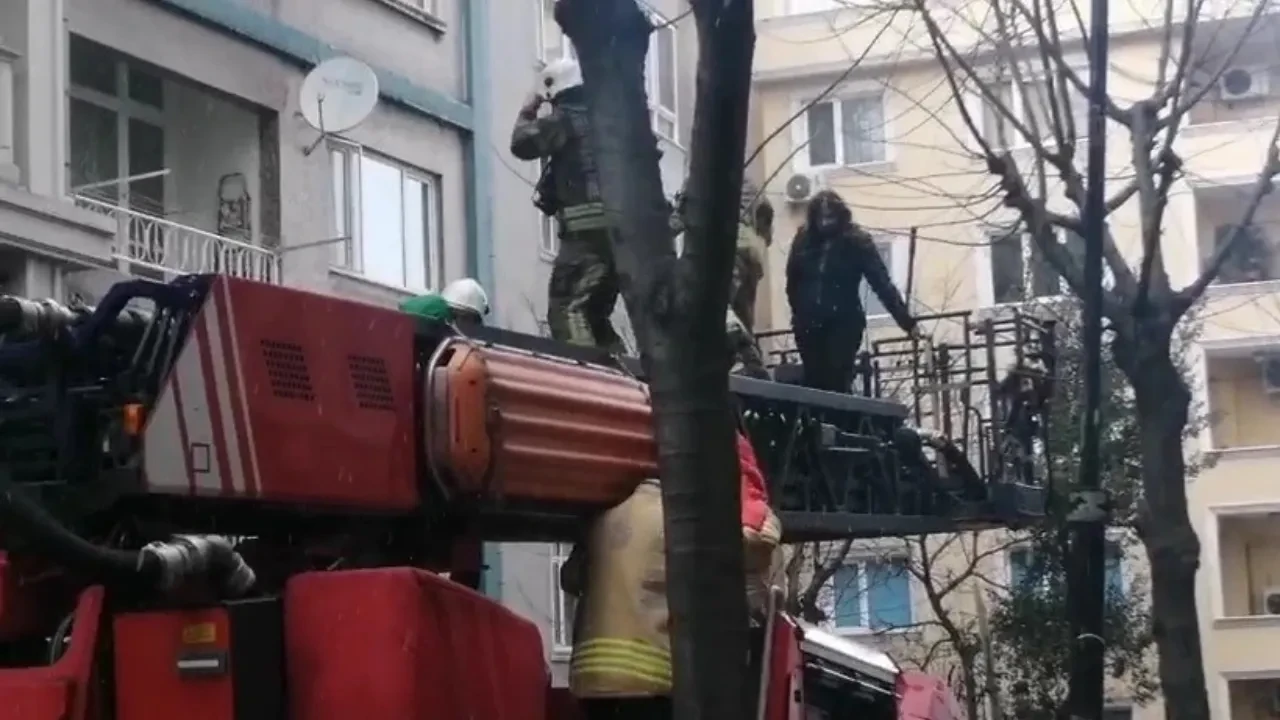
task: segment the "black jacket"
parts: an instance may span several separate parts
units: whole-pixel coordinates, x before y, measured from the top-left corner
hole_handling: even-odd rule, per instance
[[[902,297],[896,288],[871,236],[856,226],[851,226],[840,234],[832,235],[808,231],[802,227],[797,234],[790,250],[786,271],[786,292],[792,311],[792,328],[815,327],[835,322],[865,325],[865,313],[860,300],[861,283],[864,277],[890,314],[903,330],[910,331],[915,323]]]

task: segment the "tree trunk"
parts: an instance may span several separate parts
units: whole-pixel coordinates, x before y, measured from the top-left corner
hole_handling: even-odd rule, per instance
[[[747,717],[747,616],[734,417],[728,382],[729,358],[724,322],[735,241],[754,33],[751,1],[693,3],[699,31],[698,90],[691,150],[685,254],[676,258],[644,88],[644,64],[651,27],[634,0],[558,0],[555,17],[576,48],[581,63],[603,203],[617,221],[614,243],[615,259],[651,393],[664,507],[668,597],[673,664],[675,716],[681,720]]]
[[[1159,672],[1167,716],[1172,720],[1206,720],[1210,719],[1199,630],[1195,582],[1199,561],[1199,543],[1188,516],[1183,438],[1188,419],[1191,395],[1171,357],[1172,324],[1149,320],[1136,323],[1136,338],[1117,335],[1115,355],[1134,389],[1137,409],[1145,507],[1139,518],[1140,533],[1148,556],[1151,578],[1153,630],[1159,654]]]

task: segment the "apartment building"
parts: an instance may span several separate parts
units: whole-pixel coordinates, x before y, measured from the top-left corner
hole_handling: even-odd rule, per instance
[[[1066,290],[1026,240],[1002,229],[1009,217],[988,194],[992,186],[959,109],[966,106],[994,141],[1001,119],[973,92],[954,98],[917,19],[839,0],[763,0],[757,3],[754,120],[760,139],[784,127],[764,148],[757,174],[771,178],[767,189],[780,211],[772,254],[768,320],[777,329],[790,324],[780,273],[803,202],[817,187],[833,188],[847,200],[857,220],[872,231],[900,288],[912,273],[914,312],[970,309],[991,314]],[[1280,643],[1267,640],[1280,631],[1280,572],[1270,565],[1280,557],[1280,492],[1267,478],[1280,469],[1279,323],[1278,198],[1265,199],[1241,252],[1207,293],[1192,354],[1197,398],[1211,419],[1193,449],[1216,461],[1187,485],[1190,511],[1202,544],[1198,592],[1206,673],[1214,717],[1248,719],[1280,714]],[[1176,286],[1190,282],[1242,213],[1244,199],[1263,161],[1265,143],[1277,116],[1276,49],[1262,38],[1276,23],[1268,16],[1248,38],[1238,14],[1251,8],[1208,4],[1198,37],[1221,53],[1238,45],[1231,69],[1188,115],[1177,143],[1187,169],[1170,196],[1164,240],[1166,263]],[[887,628],[916,625],[932,616],[919,584],[890,556],[856,549],[826,593],[834,624],[844,632],[878,635]],[[1154,5],[1116,3],[1112,7],[1111,93],[1119,102],[1144,96],[1158,66],[1160,20]],[[1028,560],[1016,545],[983,562],[983,576],[1007,583],[1024,572]],[[1129,203],[1114,213],[1111,226],[1123,253],[1137,257],[1137,203]],[[1123,682],[1108,688],[1114,717],[1160,717],[1160,707],[1128,707]],[[1111,176],[1124,179],[1130,150],[1127,133],[1113,126],[1110,135]],[[1117,556],[1112,583],[1145,570],[1141,550]],[[930,644],[925,631],[910,635],[887,633],[887,640],[903,653]],[[978,37],[958,22],[946,31],[958,48],[977,47]],[[870,297],[872,334],[892,323]],[[960,612],[976,614],[976,591],[956,596]],[[920,236],[915,266],[910,269],[908,229],[915,226]],[[1019,114],[1028,111],[1010,84],[1000,90]],[[1080,67],[1088,65],[1077,43],[1066,48],[1067,61]],[[1084,103],[1075,103],[1076,127],[1083,127]],[[831,83],[843,77],[833,92],[813,103]],[[930,332],[946,334],[945,323],[931,323]]]
[[[501,254],[497,259],[498,281],[506,301],[500,306],[499,324],[528,332],[545,332],[546,299],[552,261],[558,249],[558,234],[554,221],[542,215],[531,203],[533,188],[541,171],[541,165],[517,160],[509,154],[508,141],[519,107],[535,88],[538,67],[544,62],[575,55],[572,44],[562,35],[552,16],[554,0],[522,0],[494,15],[530,11],[533,17],[525,23],[508,19],[494,25],[493,45],[520,52],[508,52],[493,73],[493,133],[496,157],[493,179],[494,195],[502,199],[495,214],[494,231]],[[697,53],[696,30],[684,0],[643,0],[640,4],[658,28],[651,36],[646,72],[651,121],[662,152],[660,167],[665,193],[671,197],[683,184],[687,168],[687,150],[692,124]],[[563,686],[567,681],[567,661],[571,648],[572,600],[558,589],[559,568],[570,549],[569,545],[511,544],[502,546],[500,568],[502,602],[541,625],[551,664],[553,682]],[[624,304],[620,300],[613,316],[614,324],[628,342],[633,342]]]

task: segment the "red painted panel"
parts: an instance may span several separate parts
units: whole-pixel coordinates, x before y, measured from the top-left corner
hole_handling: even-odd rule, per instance
[[[232,415],[236,423],[247,419],[245,434],[253,454],[247,485],[267,500],[406,511],[418,505],[417,475],[414,448],[413,319],[402,313],[357,302],[281,287],[222,277],[215,281],[212,293],[226,292],[227,308],[220,319],[231,326],[231,345],[237,362],[228,367],[236,403],[243,402],[248,412]],[[238,425],[222,423],[235,435]]]
[[[193,678],[180,676],[177,664],[184,650],[184,630],[190,626],[213,625],[212,641],[198,646],[211,651],[229,652],[230,630],[226,612],[220,608],[206,610],[133,613],[119,615],[114,618],[114,637],[116,720],[234,720],[234,690],[232,674]]]
[[[0,669],[0,718],[7,720],[96,720],[96,715],[90,715],[93,670],[104,600],[104,588],[96,585],[81,592],[76,608],[69,647],[53,665],[27,668]]]

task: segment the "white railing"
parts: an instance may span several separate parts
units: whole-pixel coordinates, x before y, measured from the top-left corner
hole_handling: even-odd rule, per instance
[[[281,258],[275,251],[179,224],[159,217],[80,195],[75,195],[75,203],[79,206],[110,218],[118,225],[113,254],[126,273],[130,265],[166,273],[185,274],[218,273],[273,284],[281,283]]]

